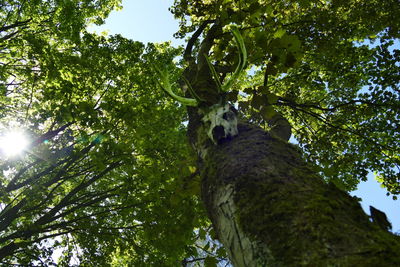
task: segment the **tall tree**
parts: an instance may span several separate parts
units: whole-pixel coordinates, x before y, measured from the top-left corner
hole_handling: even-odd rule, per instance
[[[14,1],[2,3],[1,84],[1,138],[10,128],[21,128],[32,142],[24,153],[16,158],[1,154],[0,192],[0,253],[1,265],[30,264],[49,266],[57,260],[60,265],[69,266],[74,258],[81,264],[103,266],[113,262],[113,255],[135,255],[133,262],[164,262],[168,265],[175,265],[174,261],[192,235],[193,214],[197,206],[192,199],[167,203],[181,175],[192,175],[187,166],[191,161],[185,140],[184,109],[163,95],[162,91],[156,89],[148,62],[170,62],[181,50],[162,45],[145,45],[118,36],[107,38],[87,33],[84,29],[88,23],[101,21],[118,1]],[[181,235],[175,237],[170,230],[177,227],[176,217],[180,218]],[[165,251],[167,247],[176,247],[167,260],[158,250]],[[52,258],[52,252],[59,247],[62,255],[57,259]],[[166,210],[165,205],[174,207]]]
[[[221,242],[234,266],[395,266],[400,260],[400,238],[392,233],[385,214],[372,207],[370,219],[362,210],[357,200],[343,191],[352,189],[373,170],[394,198],[399,192],[399,50],[393,46],[399,37],[399,10],[397,1],[277,1],[249,0],[176,1],[171,10],[181,22],[179,37],[190,36],[185,50],[171,48],[167,44],[145,45],[117,36],[107,38],[87,33],[83,27],[92,21],[101,22],[117,1],[74,1],[54,1],[7,2],[2,5],[2,74],[1,118],[3,126],[21,125],[34,140],[23,157],[2,159],[0,230],[0,257],[5,264],[54,264],[50,254],[55,247],[63,250],[59,265],[71,265],[73,256],[83,265],[177,266],[198,263],[212,267],[225,258],[225,252],[211,238]],[[291,134],[299,141],[299,147],[288,143]],[[206,211],[212,224],[212,232],[203,216]],[[186,129],[191,148],[184,142]]]
[[[198,104],[195,108],[189,108],[189,133],[191,144],[198,153],[201,162],[199,166],[202,179],[202,197],[219,240],[223,243],[234,266],[287,266],[310,265],[321,266],[336,265],[353,266],[396,265],[399,261],[399,238],[388,231],[389,223],[379,223],[378,214],[371,213],[374,223],[370,222],[357,201],[339,189],[350,189],[371,170],[377,172],[381,180],[391,193],[398,194],[399,168],[398,132],[399,118],[399,50],[391,47],[399,36],[399,25],[394,20],[399,11],[396,2],[322,1],[257,1],[176,1],[172,12],[182,20],[180,35],[198,29],[189,42],[185,54],[187,63],[186,76],[193,88]],[[244,77],[249,87],[240,92],[243,87],[232,88],[231,80],[239,78],[236,71],[226,78],[234,69],[239,70],[248,53],[248,68],[258,69],[253,77]],[[233,56],[228,27],[233,24],[240,25],[243,39],[235,36],[240,54],[237,61]],[[240,122],[236,130],[235,113],[229,110],[229,98],[233,92],[239,95],[239,118],[246,117],[252,124]],[[288,143],[291,129],[302,147],[308,162],[304,161],[298,150]],[[205,30],[204,38],[196,43],[198,32]],[[197,49],[197,59],[192,58],[192,43]],[[190,17],[190,25],[186,26],[186,17]],[[265,125],[268,130],[264,131],[258,126]]]

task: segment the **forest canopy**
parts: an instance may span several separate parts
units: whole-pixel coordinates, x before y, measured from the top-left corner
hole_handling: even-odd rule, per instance
[[[182,96],[189,93],[179,89],[182,74],[187,66],[187,48],[173,47],[166,43],[146,44],[117,35],[107,37],[86,31],[89,24],[102,24],[112,10],[121,8],[120,0],[68,0],[32,1],[16,0],[0,2],[0,135],[5,137],[10,130],[22,132],[30,142],[21,155],[0,154],[0,262],[4,264],[69,265],[74,257],[84,266],[130,265],[137,266],[175,266],[179,263],[200,262],[206,266],[215,266],[218,261],[225,262],[227,257],[224,250],[216,241],[200,197],[200,178],[195,155],[187,140],[188,115],[185,107],[166,94],[160,86],[157,69],[165,69],[176,93]],[[397,1],[318,0],[286,1],[251,0],[214,0],[204,1],[176,0],[170,10],[181,24],[176,36],[184,39],[194,52],[201,50],[201,42],[215,23],[220,27],[209,50],[209,58],[223,81],[229,78],[238,62],[238,48],[232,35],[232,25],[236,25],[244,41],[247,57],[245,68],[225,96],[239,111],[239,119],[269,130],[273,117],[280,113],[291,124],[292,134],[305,158],[324,179],[347,191],[354,190],[360,181],[366,181],[368,172],[373,172],[395,199],[400,192],[400,115],[400,90],[399,10]],[[62,251],[57,263],[51,256],[55,248]]]

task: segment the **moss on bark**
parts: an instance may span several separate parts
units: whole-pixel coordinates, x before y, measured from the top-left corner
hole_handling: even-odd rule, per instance
[[[251,241],[256,251],[268,251],[267,259],[260,262],[275,262],[270,265],[295,266],[397,266],[400,261],[400,238],[391,233],[383,230],[369,220],[357,200],[339,189],[335,185],[325,183],[305,162],[296,147],[266,133],[262,129],[245,124],[239,124],[239,136],[228,142],[210,148],[202,170],[202,196],[214,226],[218,225],[219,207],[215,205],[216,192],[221,188],[233,187],[232,196],[235,209],[233,218],[240,229]],[[221,229],[215,229],[218,235]]]

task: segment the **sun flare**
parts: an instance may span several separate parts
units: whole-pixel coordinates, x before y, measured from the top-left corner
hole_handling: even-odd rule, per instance
[[[0,137],[0,150],[1,154],[10,157],[16,156],[22,153],[26,148],[28,144],[28,141],[26,137],[22,131],[14,130],[8,132],[1,136]]]

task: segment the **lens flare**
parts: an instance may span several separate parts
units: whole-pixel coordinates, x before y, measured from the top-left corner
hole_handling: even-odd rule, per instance
[[[12,157],[16,156],[20,154],[24,151],[28,144],[28,141],[26,137],[22,131],[14,130],[9,132],[8,132],[1,136],[0,137],[0,150],[1,154],[6,156],[7,157]]]

